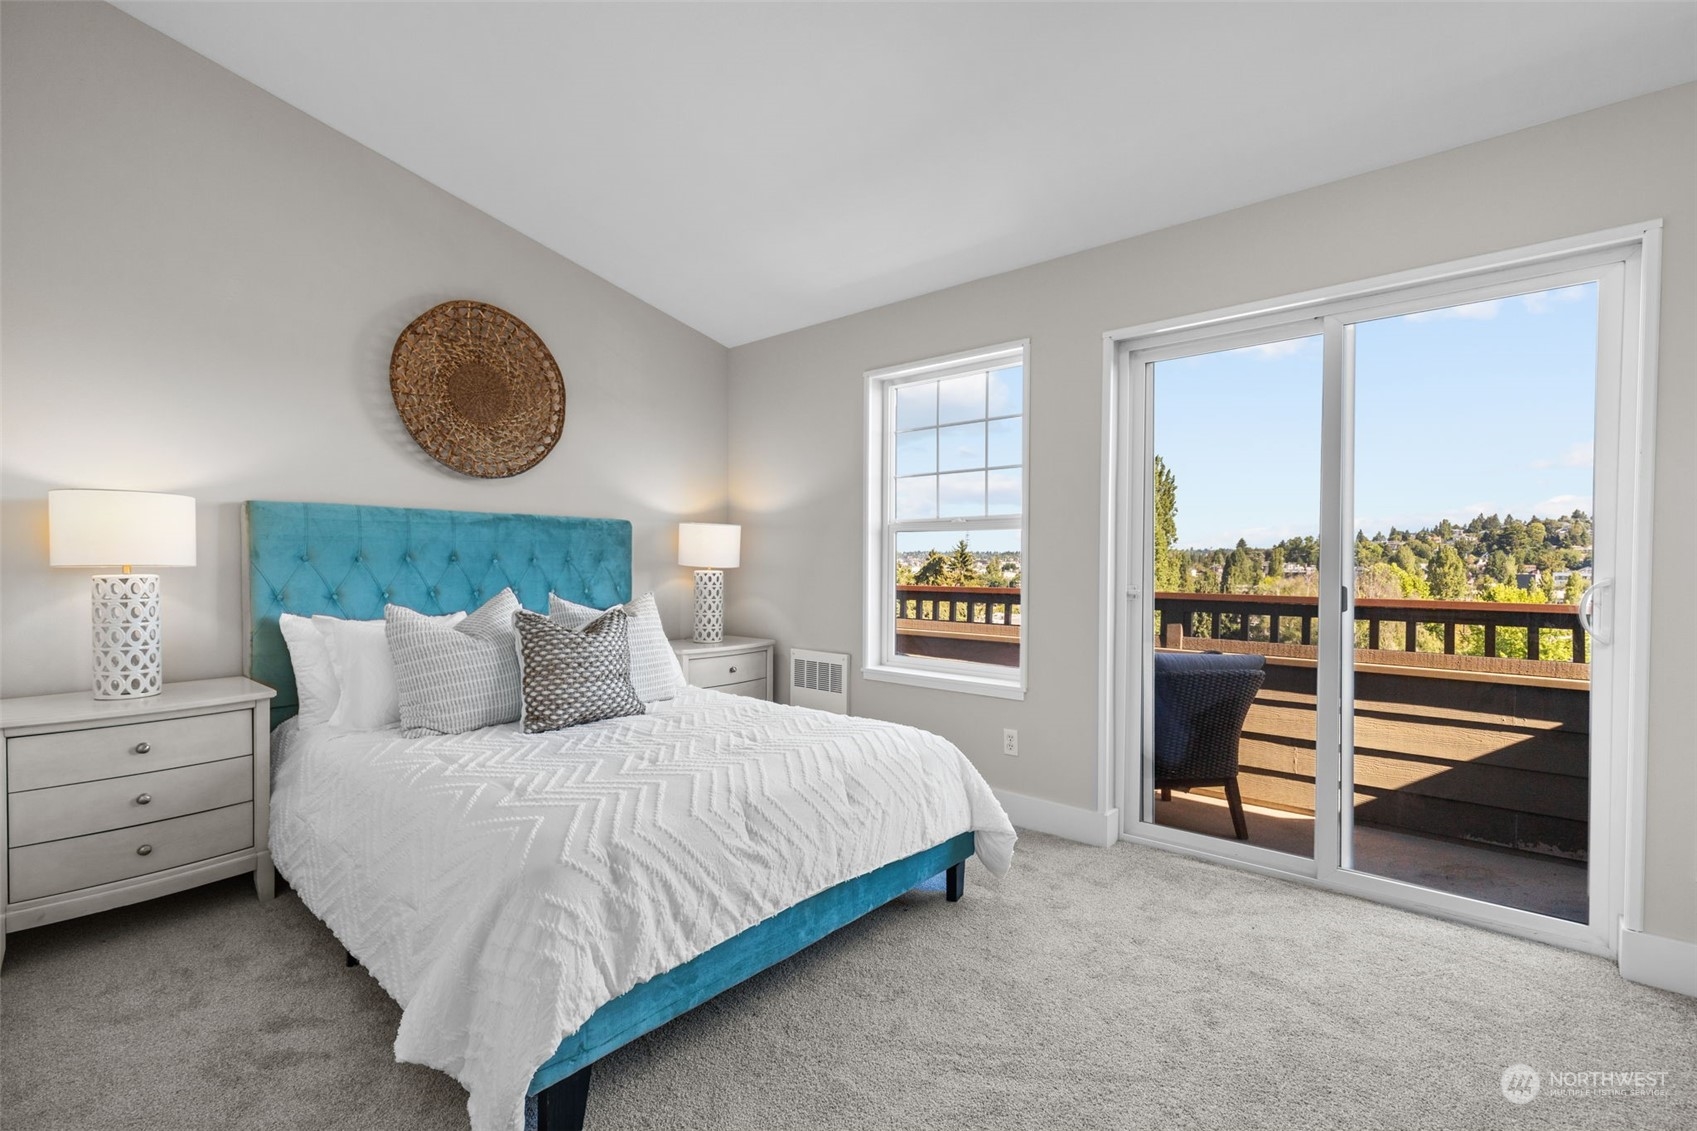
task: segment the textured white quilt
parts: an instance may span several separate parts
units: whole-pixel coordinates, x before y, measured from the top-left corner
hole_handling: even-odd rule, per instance
[[[969,830],[976,831],[978,858],[997,875],[1008,867],[1016,834],[986,783],[955,746],[925,731],[690,688],[639,716],[528,736],[511,724],[458,735],[407,739],[396,729],[373,732],[300,731],[279,745],[271,812],[271,845],[276,863],[301,897],[403,1008],[395,1055],[449,1072],[467,1088],[473,1131],[513,1131],[522,1126],[525,1092],[534,1071],[602,1004],[813,894]]]

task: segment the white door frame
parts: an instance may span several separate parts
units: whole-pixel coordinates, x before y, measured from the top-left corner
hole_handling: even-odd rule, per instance
[[[1650,601],[1649,582],[1661,222],[1649,222],[1183,318],[1105,333],[1098,784],[1102,808],[1120,805],[1123,838],[1372,898],[1390,904],[1611,956],[1621,929],[1641,930]],[[1152,564],[1132,548],[1145,546],[1153,523],[1137,453],[1147,450],[1149,426],[1148,382],[1133,379],[1131,367],[1156,359],[1287,338],[1327,328],[1322,466],[1340,471],[1323,475],[1321,594],[1337,579],[1352,584],[1342,534],[1353,520],[1350,480],[1352,421],[1349,325],[1397,305],[1428,306],[1481,287],[1494,289],[1612,263],[1619,266],[1613,294],[1625,318],[1610,320],[1606,285],[1599,292],[1598,450],[1615,449],[1613,483],[1599,471],[1593,511],[1609,505],[1616,529],[1596,532],[1597,561],[1611,563],[1612,583],[1600,622],[1610,625],[1615,643],[1593,640],[1593,696],[1601,683],[1608,702],[1592,733],[1593,750],[1608,750],[1607,775],[1591,775],[1590,924],[1576,924],[1349,870],[1344,844],[1319,837],[1313,860],[1155,825],[1144,818],[1135,751],[1149,744],[1130,740],[1144,722],[1141,703],[1152,677],[1141,660],[1140,646],[1152,629]],[[1317,750],[1348,751],[1350,720],[1339,711],[1349,687],[1353,618],[1340,616],[1321,638],[1322,664],[1339,675],[1317,706]],[[1316,828],[1345,828],[1340,755],[1317,759]],[[1354,599],[1340,586],[1338,608]]]

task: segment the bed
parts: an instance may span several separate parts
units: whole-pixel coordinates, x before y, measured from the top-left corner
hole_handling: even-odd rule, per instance
[[[380,618],[386,601],[434,614],[470,610],[505,587],[528,609],[546,611],[549,593],[601,608],[630,599],[630,524],[613,520],[256,501],[245,505],[247,673],[275,688],[276,761],[271,824],[274,861],[306,904],[403,1007],[396,1057],[449,1071],[466,1087],[473,1131],[581,1129],[595,1061],[931,878],[943,873],[949,901],[962,896],[965,860],[975,854],[996,873],[1007,868],[1015,835],[987,786],[958,749],[925,731],[688,688],[642,715],[530,736],[513,724],[415,740],[392,728],[361,733],[297,727],[294,677],[277,622],[281,613]]]

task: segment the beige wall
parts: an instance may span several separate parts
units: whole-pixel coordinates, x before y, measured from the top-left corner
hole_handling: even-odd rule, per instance
[[[638,587],[657,587],[671,629],[688,628],[689,584],[672,563],[675,519],[724,514],[728,444],[733,515],[746,525],[744,567],[730,577],[733,629],[859,655],[862,371],[1029,335],[1032,340],[1030,571],[1035,589],[1029,697],[1020,703],[852,680],[854,709],[932,728],[959,743],[997,787],[1094,809],[1101,335],[1106,330],[1660,216],[1666,221],[1658,460],[1656,633],[1652,641],[1647,931],[1697,941],[1697,827],[1686,816],[1697,778],[1684,712],[1697,672],[1685,642],[1697,637],[1697,606],[1682,595],[1697,545],[1687,486],[1697,478],[1697,323],[1681,314],[1697,308],[1697,87],[1690,86],[739,348],[723,348],[107,6],[5,3],[0,66],[3,274],[0,278],[0,688],[6,695],[78,688],[86,683],[87,577],[46,568],[44,491],[66,485],[186,491],[200,499],[200,566],[166,572],[167,666],[172,679],[235,672],[240,654],[239,500],[266,497],[630,517],[636,523]],[[567,434],[547,462],[511,482],[465,480],[432,463],[398,427],[385,371],[394,337],[417,312],[450,297],[478,297],[515,311],[548,341],[568,379]],[[1021,757],[998,754],[1001,727],[1021,728]]]
[[[1697,942],[1697,823],[1690,819],[1697,778],[1688,714],[1696,673],[1697,605],[1689,594],[1697,543],[1690,488],[1697,475],[1697,235],[1697,86],[1686,86],[1468,147],[737,348],[731,352],[730,483],[733,517],[745,525],[744,566],[732,580],[730,620],[741,631],[776,636],[785,645],[848,651],[860,662],[862,371],[1022,337],[1032,339],[1028,571],[1033,583],[1028,697],[1014,702],[852,679],[853,710],[930,727],[960,744],[996,787],[1095,809],[1102,336],[1105,331],[1658,217],[1666,220],[1657,464],[1655,633],[1651,643],[1650,806],[1645,929]],[[999,754],[1000,730],[1020,728],[1020,757]]]
[[[691,612],[688,574],[675,566],[675,522],[682,515],[722,519],[725,506],[726,351],[722,347],[105,4],[4,4],[0,159],[3,163],[0,398],[0,683],[7,696],[88,686],[88,572],[47,568],[44,492],[65,485],[188,492],[199,500],[199,566],[163,572],[167,678],[190,678],[239,671],[241,608],[239,501],[251,497],[627,517],[635,523],[637,586],[657,588],[669,627],[684,632]],[[528,322],[551,348],[566,378],[567,414],[563,440],[539,467],[510,481],[462,478],[426,458],[400,426],[386,385],[391,346],[408,321],[433,304],[457,296],[495,302]]]

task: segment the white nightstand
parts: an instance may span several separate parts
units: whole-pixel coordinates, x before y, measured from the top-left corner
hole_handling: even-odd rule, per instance
[[[252,871],[260,900],[274,896],[274,875],[268,845],[270,687],[241,677],[170,683],[156,696],[126,700],[96,700],[86,692],[0,700],[0,733],[5,747],[0,763],[0,839],[7,851],[6,869],[0,869],[0,957],[4,952],[4,934],[159,896],[233,875]]]
[[[775,643],[772,639],[727,636],[720,643],[704,644],[688,639],[671,640],[671,646],[678,656],[688,683],[695,686],[768,700],[773,700],[773,655]]]

